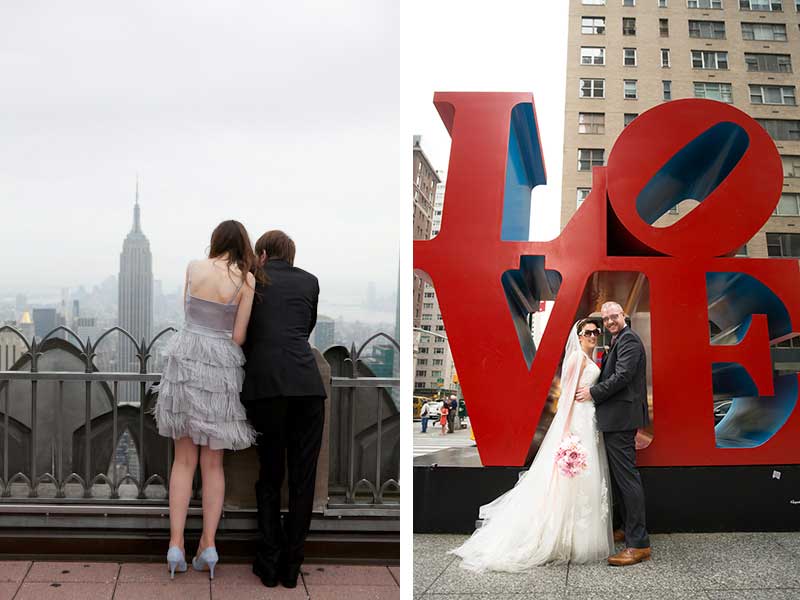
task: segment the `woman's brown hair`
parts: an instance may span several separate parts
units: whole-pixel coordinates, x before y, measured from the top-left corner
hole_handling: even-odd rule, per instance
[[[236,265],[246,282],[246,273],[252,272],[259,283],[266,283],[265,275],[262,270],[258,268],[258,262],[245,227],[240,222],[233,220],[227,220],[219,224],[212,233],[209,254],[209,258],[215,258],[227,254],[227,268]]]

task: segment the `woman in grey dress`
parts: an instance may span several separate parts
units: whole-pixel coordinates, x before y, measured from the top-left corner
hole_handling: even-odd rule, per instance
[[[171,471],[169,491],[170,521],[170,539],[167,559],[172,578],[175,571],[186,571],[184,529],[191,492],[191,485],[199,458],[202,475],[203,530],[198,550],[192,564],[196,570],[209,570],[212,579],[218,557],[215,547],[215,535],[221,514],[225,491],[223,453],[225,449],[241,450],[255,442],[255,432],[249,423],[239,397],[244,375],[244,356],[240,346],[244,343],[254,295],[256,259],[246,231],[241,223],[232,220],[221,223],[212,234],[208,259],[190,262],[187,268],[185,286],[185,325],[171,340],[165,351],[167,361],[163,371],[158,400],[154,412],[160,435],[174,439],[175,455]]]

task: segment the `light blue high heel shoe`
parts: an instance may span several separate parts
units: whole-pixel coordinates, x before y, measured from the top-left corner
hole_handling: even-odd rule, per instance
[[[171,579],[174,579],[174,575],[176,571],[181,572],[187,572],[187,566],[184,554],[178,546],[172,546],[168,548],[167,558],[168,566],[170,571]]]
[[[205,571],[207,567],[210,572],[210,579],[214,579],[214,570],[219,558],[215,547],[207,547],[200,555],[193,558],[192,563],[193,568],[198,571]]]

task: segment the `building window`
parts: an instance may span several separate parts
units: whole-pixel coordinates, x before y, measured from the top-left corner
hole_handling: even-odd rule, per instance
[[[745,53],[745,62],[747,66],[747,70],[753,72],[777,72],[792,73],[791,56],[787,54],[773,54],[751,53]]]
[[[728,53],[724,51],[709,51],[691,50],[692,67],[698,69],[728,70]]]
[[[604,98],[604,79],[580,79],[580,98]]]
[[[588,196],[592,188],[577,188],[577,196],[576,200],[577,200],[576,208],[581,206],[583,202]]]
[[[434,348],[434,354],[444,354],[445,351],[444,348]]]
[[[636,35],[636,18],[622,18],[623,31],[623,35],[630,36]]]
[[[443,366],[443,359],[433,359],[432,362],[433,366]]]
[[[800,178],[800,156],[792,155],[782,155],[781,158],[784,171],[784,177],[789,178]]]
[[[417,361],[417,365],[420,366],[427,366],[428,362],[428,359],[418,359]]]
[[[749,85],[750,93],[750,101],[755,104],[766,104],[787,105],[796,106],[795,90],[795,86],[781,86],[753,85]]]
[[[730,83],[694,82],[694,95],[698,98],[703,98],[721,101],[721,102],[732,103],[732,87]]]
[[[688,0],[688,8],[713,9],[722,9],[722,0]]]
[[[800,140],[800,120],[780,119],[755,119],[767,132],[771,136],[773,140],[780,141]]]
[[[425,370],[416,370],[416,376],[419,377],[426,377],[427,375],[427,371]]]
[[[433,292],[425,292],[424,295],[425,298],[433,298],[435,295],[435,293]]]
[[[779,216],[800,216],[800,194],[796,193],[783,193],[775,209],[773,214]]]
[[[442,375],[442,371],[440,370],[432,370],[431,373],[431,377],[438,378],[440,378]]]
[[[605,35],[605,17],[582,17],[581,22],[581,33],[589,35]]]
[[[605,113],[591,113],[579,112],[579,134],[604,134],[605,118]]]
[[[789,257],[800,258],[800,234],[790,233],[766,233],[768,252],[768,256],[773,257]]]
[[[433,303],[431,302],[427,302],[423,303],[423,309],[433,309]]]
[[[437,325],[436,327],[436,331],[439,332],[441,332],[445,331],[445,327],[442,325]],[[436,339],[440,339],[442,338],[438,338]],[[442,341],[444,341],[443,339]]]
[[[604,166],[604,149],[587,149],[583,148],[578,150],[578,171],[591,171],[594,166]]]
[[[637,53],[635,48],[623,48],[623,66],[637,66]]]
[[[769,41],[787,41],[787,34],[785,24],[751,23],[741,22],[742,36],[744,40]]]
[[[581,64],[586,65],[605,65],[605,47],[581,47]]]
[[[766,11],[782,11],[782,0],[739,0],[740,10]]]
[[[638,99],[637,84],[637,80],[624,80],[624,99]]]
[[[669,68],[671,65],[670,49],[661,49],[661,68]]]
[[[424,388],[426,387],[425,382],[424,382],[419,381],[415,382],[415,388]]]
[[[659,33],[660,37],[669,37],[669,20],[665,18],[659,18]]]
[[[627,127],[638,115],[638,113],[625,113],[624,116],[624,127]]]
[[[693,38],[714,39],[725,39],[725,25],[724,21],[707,21],[689,20],[688,24],[689,28],[689,36]]]
[[[623,7],[634,7],[635,5],[635,0],[622,0],[622,3]]]
[[[661,8],[667,8],[668,6],[668,0],[658,0],[658,7]]]
[[[672,99],[671,90],[671,81],[665,80],[662,81],[663,95],[663,100],[668,101]]]
[[[429,348],[427,347],[421,347],[418,349],[418,353],[422,354],[426,354],[429,353]]]

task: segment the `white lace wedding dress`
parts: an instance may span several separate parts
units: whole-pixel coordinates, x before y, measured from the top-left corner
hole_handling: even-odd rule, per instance
[[[530,468],[513,488],[489,504],[482,506],[479,515],[484,523],[463,545],[451,552],[463,558],[462,567],[474,571],[488,570],[517,572],[548,563],[583,563],[604,559],[613,553],[613,540],[611,524],[608,467],[601,433],[597,431],[593,401],[573,402],[575,388],[594,385],[601,371],[581,350],[572,353],[574,366],[581,360],[585,363],[582,371],[573,368],[572,380],[563,386],[557,413]],[[578,436],[588,455],[588,466],[580,475],[570,478],[560,474],[555,466],[555,455],[564,436],[568,431]]]

